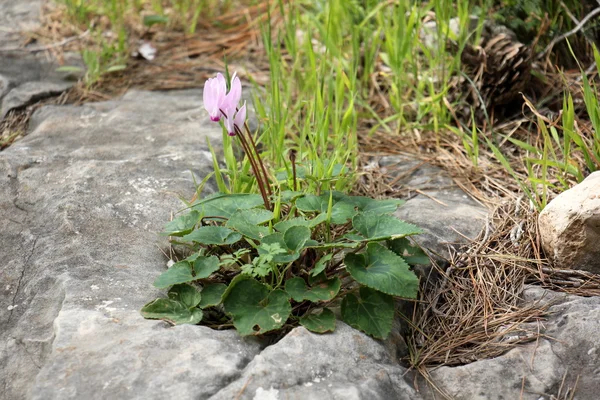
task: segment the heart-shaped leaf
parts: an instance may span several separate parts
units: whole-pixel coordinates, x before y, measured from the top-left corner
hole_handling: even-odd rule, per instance
[[[332,206],[339,202],[344,201],[347,197],[344,193],[336,191],[331,192],[327,191],[320,196],[312,195],[307,195],[300,198],[296,200],[296,207],[300,210],[306,212],[317,212],[322,213],[327,212],[329,204],[330,196],[331,194]]]
[[[261,246],[266,244],[270,245],[275,243],[285,250],[285,253],[278,254],[274,255],[272,261],[276,263],[288,263],[294,261],[300,257],[300,253],[296,251],[289,250],[284,240],[284,235],[280,233],[274,233],[267,236],[261,241],[261,245],[258,249],[259,254],[264,255],[270,252]]]
[[[202,310],[195,308],[189,308],[180,302],[174,300],[161,298],[153,301],[147,304],[142,308],[141,313],[144,318],[165,320],[177,325],[182,324],[198,324],[202,319],[203,315]]]
[[[339,292],[341,285],[341,281],[336,277],[316,284],[310,288],[308,288],[304,280],[299,277],[293,277],[295,278],[288,279],[285,284],[285,290],[294,300],[299,302],[304,300],[308,300],[312,302],[328,301],[334,298]]]
[[[235,230],[247,237],[257,240],[261,240],[265,236],[269,234],[269,228],[264,226],[258,226],[273,219],[273,212],[261,209],[248,209],[246,210],[240,210],[233,214],[226,224],[227,227]]]
[[[378,200],[367,197],[361,196],[347,196],[343,201],[354,204],[359,211],[364,212],[371,212],[382,215],[385,214],[390,214],[396,211],[399,206],[405,203],[405,201],[400,199],[388,199]]]
[[[258,207],[264,204],[261,196],[257,194],[230,194],[216,193],[197,202],[192,206],[194,210],[197,210],[203,214],[205,218],[212,217],[217,217],[230,218],[237,210],[248,209]]]
[[[344,297],[341,307],[342,319],[351,326],[379,339],[385,339],[389,334],[391,330],[395,313],[393,297],[366,287],[360,287],[360,297],[358,298],[352,294],[349,294]]]
[[[330,332],[335,330],[335,315],[331,310],[327,308],[323,308],[320,313],[312,313],[301,317],[299,321],[304,327],[313,332],[320,333]]]
[[[410,270],[408,265],[402,258],[378,243],[368,243],[366,253],[358,254],[347,254],[344,260],[347,270],[355,280],[364,285],[390,295],[408,298],[416,298],[419,286],[419,278]]]
[[[296,206],[300,211],[307,212],[317,212],[319,213],[326,212],[328,208],[328,203],[329,199],[322,196],[310,195],[306,195],[296,200]]]
[[[361,209],[364,212],[370,212],[380,214],[391,214],[395,212],[399,206],[405,203],[405,201],[400,199],[391,199],[377,200],[369,198],[367,199],[371,200]]]
[[[204,308],[218,305],[222,302],[222,298],[227,288],[227,285],[220,283],[216,283],[214,284],[209,284],[203,287],[201,294],[202,296],[201,300],[198,306],[200,308]]]
[[[281,202],[286,203],[290,202],[303,195],[303,193],[299,191],[298,191],[285,190],[280,193],[280,197],[279,197]]]
[[[311,235],[311,231],[308,227],[302,226],[293,226],[285,231],[283,235],[283,240],[287,249],[293,252],[296,252],[302,249],[307,241],[309,240]]]
[[[422,230],[416,226],[391,216],[387,215],[382,215],[372,212],[358,213],[353,219],[352,222],[354,228],[369,241],[374,241],[392,239],[423,233]]]
[[[354,205],[345,201],[341,201],[336,203],[332,206],[331,215],[331,221],[335,224],[344,224],[349,221],[352,217],[356,215],[358,211],[356,210]]]
[[[226,312],[232,315],[234,326],[241,335],[256,335],[265,333],[283,326],[287,320],[291,312],[291,306],[289,302],[287,294],[281,290],[275,290],[271,292],[266,286],[251,278],[247,279],[233,280],[226,292],[223,302],[224,306]]]
[[[190,282],[197,278],[195,278],[192,273],[192,268],[189,262],[185,261],[181,261],[171,266],[168,270],[164,272],[155,280],[154,285],[155,287],[163,289],[173,285]]]
[[[190,213],[180,216],[174,219],[165,225],[163,235],[176,236],[182,236],[190,233],[198,222],[200,218],[201,214],[196,210],[192,210]]]
[[[298,217],[294,218],[289,218],[291,219],[281,221],[275,224],[274,227],[279,232],[283,233],[288,229],[291,227],[296,226],[304,226],[309,228],[310,224],[309,220],[308,220],[303,217]]]
[[[188,284],[179,284],[173,286],[168,292],[169,299],[180,302],[181,303],[188,308],[192,308],[197,306],[200,302],[202,297],[201,293],[193,286]]]
[[[242,235],[228,228],[219,226],[203,226],[186,235],[181,238],[185,241],[190,241],[208,245],[230,245],[240,240]]]
[[[274,225],[274,228],[281,233],[285,233],[285,231],[291,227],[296,226],[303,226],[311,228],[316,226],[323,222],[327,219],[327,214],[318,214],[315,218],[307,219],[303,217],[299,217],[293,218],[279,222]]]
[[[408,238],[400,238],[388,241],[388,248],[395,253],[400,256],[410,265],[430,265],[431,261],[422,248],[417,245],[412,245]]]
[[[193,264],[195,275],[195,279],[202,279],[207,278],[213,273],[220,269],[219,261],[218,257],[214,256],[207,257],[205,256],[200,256],[196,258]]]

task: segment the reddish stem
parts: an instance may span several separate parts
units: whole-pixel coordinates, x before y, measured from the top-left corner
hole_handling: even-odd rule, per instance
[[[244,123],[246,132],[250,138],[251,143],[259,163],[264,177],[264,181],[267,185],[267,191],[271,197],[272,193],[269,183],[268,185],[269,179],[269,178],[267,174],[266,169],[263,162],[259,155],[257,147],[248,125],[246,121]]]
[[[236,133],[239,138],[245,153],[248,157],[257,180],[257,183],[263,199],[266,209],[271,210],[270,202],[269,201],[269,197],[265,191],[263,179],[260,174],[260,170],[257,165],[256,161],[248,144],[241,131],[237,125],[234,125],[234,129],[236,130]]]

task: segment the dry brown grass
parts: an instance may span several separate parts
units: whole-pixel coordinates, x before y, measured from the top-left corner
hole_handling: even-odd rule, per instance
[[[128,57],[126,71],[106,74],[90,87],[80,84],[71,90],[68,101],[77,103],[105,100],[122,94],[130,88],[149,90],[170,90],[200,87],[208,77],[225,68],[223,59],[227,59],[230,68],[243,77],[249,74],[260,84],[265,83],[268,76],[268,65],[265,61],[260,29],[269,23],[276,28],[281,22],[280,8],[271,6],[271,20],[267,14],[268,0],[254,5],[242,6],[212,19],[201,19],[195,33],[189,34],[177,29],[162,29],[142,26],[140,15],[126,15],[124,21],[129,35],[128,44],[131,51],[136,51],[142,41],[150,42],[157,49],[156,58],[150,61],[140,57]],[[78,52],[85,48],[99,50],[98,39],[87,33],[85,26],[77,23],[68,18],[64,7],[54,5],[45,7],[41,28],[30,34],[30,39],[36,39],[62,65],[65,61],[65,52],[72,51]],[[90,22],[99,27],[110,37],[117,37],[106,18],[98,17]],[[64,43],[67,38],[75,39]]]
[[[527,201],[519,199],[515,202],[508,202],[493,211],[486,222],[486,228],[472,245],[454,255],[446,271],[438,270],[441,275],[440,281],[427,283],[421,300],[413,318],[414,330],[410,340],[412,366],[418,367],[462,364],[499,355],[516,344],[531,340],[537,336],[535,332],[522,331],[520,327],[523,323],[534,321],[544,316],[544,308],[533,305],[521,305],[521,296],[524,285],[543,268],[549,267],[541,255],[538,237],[536,212],[529,208]]]

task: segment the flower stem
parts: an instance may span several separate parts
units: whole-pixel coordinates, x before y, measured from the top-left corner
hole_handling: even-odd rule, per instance
[[[248,125],[246,121],[244,123],[246,132],[250,138],[250,142],[256,155],[257,160],[260,165],[264,177],[264,181],[267,185],[267,191],[271,197],[272,193],[269,183],[268,185],[269,179],[269,178],[267,174],[266,169],[262,160],[259,155],[257,147]]]
[[[268,182],[263,182],[263,178],[260,174],[260,170],[256,161],[255,156],[260,160],[259,154],[254,154],[249,146],[247,141],[242,132],[236,124],[234,128],[242,146],[244,151],[247,156],[255,175],[264,204],[266,209],[271,210],[271,206],[269,201],[269,197],[265,189],[265,183],[268,188]]]

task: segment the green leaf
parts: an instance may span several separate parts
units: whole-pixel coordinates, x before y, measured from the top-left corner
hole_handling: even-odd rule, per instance
[[[74,66],[63,66],[56,68],[57,73],[58,72],[65,72],[69,73],[78,72],[82,72],[83,70],[83,68],[82,67]]]
[[[229,245],[235,243],[241,239],[242,235],[228,228],[219,226],[202,226],[191,233],[183,236],[182,240],[187,241],[191,241],[207,245]]]
[[[331,215],[331,221],[335,224],[344,224],[349,221],[352,217],[356,215],[358,211],[356,210],[354,205],[345,201],[341,201],[336,203],[332,206]]]
[[[283,203],[288,203],[303,195],[303,193],[298,191],[285,190],[280,193],[280,201]]]
[[[341,285],[339,278],[335,277],[317,284],[309,289],[303,279],[299,277],[293,277],[295,278],[288,279],[285,284],[285,290],[294,300],[299,302],[304,300],[308,300],[312,302],[328,301],[334,298],[339,292]]]
[[[242,281],[247,280],[254,280],[251,276],[244,274],[238,274],[232,279],[227,288],[223,294],[222,299],[224,301],[235,286]]]
[[[196,258],[193,264],[195,275],[195,279],[201,279],[208,278],[209,276],[220,268],[219,261],[218,257],[214,256],[207,257],[205,256],[200,256]]]
[[[192,210],[190,213],[180,216],[174,219],[165,225],[163,235],[176,236],[182,236],[192,232],[192,231],[199,220],[201,215],[198,211]]]
[[[369,241],[393,239],[422,233],[422,230],[416,226],[391,216],[370,212],[360,213],[354,217],[352,223],[354,228]]]
[[[184,324],[196,324],[200,322],[203,316],[202,310],[195,308],[190,309],[180,302],[170,299],[159,298],[147,304],[142,308],[141,313],[144,318],[151,319],[159,319],[167,321],[177,325]]]
[[[272,261],[276,263],[288,263],[294,261],[300,257],[300,253],[296,251],[292,251],[288,249],[286,244],[284,240],[284,235],[280,233],[274,233],[267,236],[262,240],[261,245],[257,248],[260,255],[270,254],[269,253],[268,249],[262,247],[263,243],[269,245],[276,243],[283,249],[287,251],[281,254],[277,254],[273,256]]]
[[[411,245],[410,241],[406,238],[400,238],[388,241],[388,248],[395,253],[400,256],[410,265],[428,265],[431,263],[429,258],[423,250],[422,248],[417,245]]]
[[[328,308],[323,308],[319,314],[313,312],[300,318],[299,323],[307,329],[313,332],[319,333],[330,332],[335,330],[335,322],[336,322],[334,313]]]
[[[243,279],[236,282],[232,281],[226,293],[223,303],[226,312],[232,315],[233,323],[235,327],[242,336],[263,334],[270,331],[281,328],[287,320],[291,312],[291,306],[289,302],[287,294],[281,290],[277,290],[270,292],[266,286],[251,278],[249,279]]]
[[[379,214],[390,214],[395,212],[399,206],[400,206],[406,202],[404,200],[396,199],[387,199],[381,200],[369,199],[370,201],[361,210],[364,212],[371,212]]]
[[[269,228],[264,226],[257,226],[263,224],[273,219],[274,214],[270,211],[261,209],[247,209],[245,210],[240,210],[233,214],[226,224],[226,226],[237,231],[245,236],[256,240],[260,240],[265,236],[269,234]]]
[[[365,238],[363,236],[351,233],[346,233],[348,234],[343,235],[343,238],[350,241],[355,241],[360,242],[365,240]]]
[[[201,300],[198,306],[200,308],[205,308],[218,305],[222,302],[222,298],[227,288],[227,285],[220,283],[216,283],[214,284],[209,284],[203,287],[201,294],[202,296]]]
[[[306,212],[317,212],[322,213],[327,212],[329,203],[330,192],[328,191],[319,196],[313,195],[307,195],[296,200],[296,207],[300,210]],[[336,191],[331,192],[333,206],[340,201],[343,201],[348,197],[343,193]]]
[[[195,203],[192,207],[196,210],[201,211],[206,218],[218,216],[220,217],[229,218],[238,210],[249,209],[264,205],[262,197],[257,194],[229,194],[217,193],[203,199]]]
[[[306,242],[304,248],[311,248],[325,250],[323,249],[338,248],[355,248],[359,246],[361,242],[355,242],[339,241],[327,243],[320,243],[311,239]]]
[[[292,218],[287,220],[281,221],[275,224],[274,227],[279,232],[283,233],[288,229],[291,227],[296,226],[304,226],[309,228],[310,224],[309,220],[308,220],[303,217],[295,217],[297,218]]]
[[[305,226],[311,228],[323,222],[327,219],[327,214],[318,214],[315,218],[311,219],[307,219],[303,217],[299,217],[293,218],[279,222],[274,225],[274,228],[280,232],[283,233],[291,227],[296,226]]]
[[[194,286],[187,284],[179,284],[173,286],[168,292],[169,299],[180,302],[181,303],[188,308],[193,308],[197,306],[200,302],[202,297],[200,293]]]
[[[394,318],[394,302],[392,297],[372,289],[365,287],[360,287],[360,297],[358,298],[352,294],[346,295],[342,302],[341,309],[342,319],[351,326],[364,332],[378,339],[386,339],[391,330]]]
[[[382,215],[385,214],[390,214],[396,211],[399,206],[405,203],[405,201],[400,199],[388,199],[378,200],[363,196],[345,196],[343,197],[336,195],[340,203],[350,204],[354,208],[361,212],[371,212]]]
[[[323,196],[307,195],[296,200],[296,207],[300,210],[306,212],[320,212],[318,213],[326,212],[328,207],[328,199]]]
[[[315,265],[315,266],[312,271],[311,269],[310,275],[314,277],[324,271],[326,267],[328,262],[332,259],[333,255],[334,254],[327,254],[322,257],[319,260]]]
[[[418,293],[419,285],[419,279],[402,258],[378,243],[368,243],[366,253],[358,254],[347,254],[344,260],[347,269],[351,276],[358,282],[364,285],[390,295],[408,298],[416,298]]]
[[[166,288],[170,286],[182,283],[190,282],[196,279],[192,274],[192,269],[190,264],[184,260],[173,265],[166,271],[161,274],[154,282],[154,286],[158,288]]]
[[[145,15],[143,19],[143,25],[147,27],[149,27],[156,24],[164,24],[168,23],[168,19],[166,16],[156,15]]]
[[[293,226],[286,230],[283,236],[283,240],[287,249],[293,252],[296,252],[302,249],[307,241],[309,240],[311,235],[311,231],[308,227],[302,226]]]
[[[127,65],[115,65],[108,68],[104,71],[108,73],[121,71],[127,68]]]

